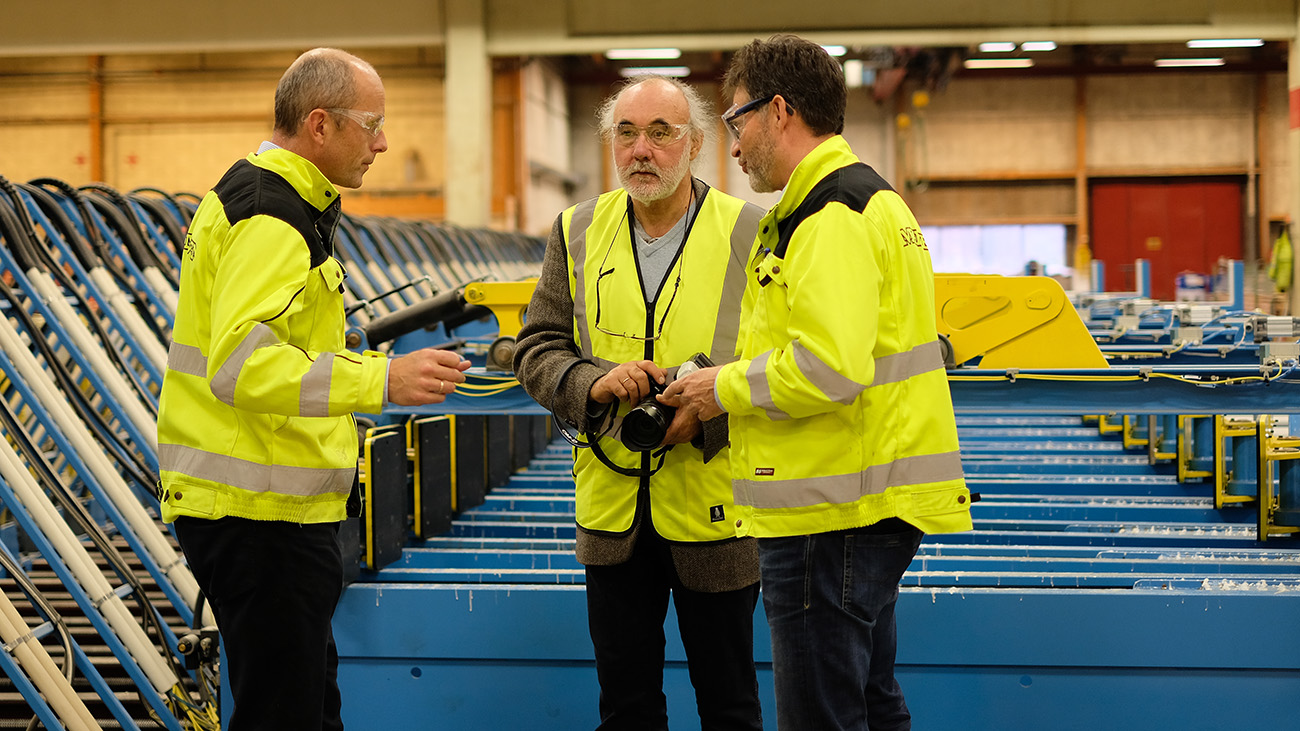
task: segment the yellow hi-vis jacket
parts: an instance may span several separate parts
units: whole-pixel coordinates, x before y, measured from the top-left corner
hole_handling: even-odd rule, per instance
[[[733,359],[739,323],[739,301],[744,285],[743,263],[754,238],[760,211],[740,200],[705,187],[693,219],[689,219],[684,242],[657,293],[644,293],[636,257],[630,199],[624,190],[611,191],[562,213],[574,312],[575,341],[582,355],[606,367],[644,358],[671,370],[702,351],[718,364]],[[625,448],[617,436],[622,417],[632,406],[620,402],[609,431],[597,444],[614,464],[630,470],[659,468],[649,479],[619,474],[602,464],[590,449],[575,451],[576,521],[585,530],[617,534],[630,530],[636,517],[638,490],[647,486],[651,518],[658,535],[676,542],[708,542],[734,538],[731,477],[725,449],[706,464],[698,447],[679,443],[660,458]]]
[[[970,530],[969,497],[961,467],[955,418],[936,332],[931,258],[918,226],[904,202],[879,175],[858,160],[841,136],[823,142],[795,168],[780,202],[764,217],[749,261],[742,313],[740,359],[721,369],[715,383],[718,401],[729,413],[738,534],[765,537],[811,534],[860,527],[896,516],[929,533]]]
[[[382,409],[387,363],[382,353],[350,353],[344,347],[343,267],[332,255],[334,232],[341,214],[338,191],[311,162],[287,150],[273,149],[237,162],[204,198],[191,223],[183,252],[179,303],[162,391],[158,426],[163,520],[183,515],[213,519],[225,516],[310,523],[342,520],[357,466],[358,436],[352,411],[378,412]]]

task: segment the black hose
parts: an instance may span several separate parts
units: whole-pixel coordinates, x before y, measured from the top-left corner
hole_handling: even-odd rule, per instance
[[[106,214],[105,219],[119,234],[129,253],[141,269],[156,267],[175,289],[179,287],[179,280],[170,265],[146,239],[142,231],[142,226],[128,199],[115,189],[100,183],[92,183],[79,188],[88,193],[87,200],[100,209],[101,214]]]
[[[181,663],[165,640],[166,634],[158,613],[146,592],[144,586],[121,554],[112,544],[107,535],[57,473],[16,415],[7,400],[0,398],[0,420],[12,443],[16,444],[37,479],[63,510],[63,519],[72,521],[73,526],[90,539],[92,543],[121,579],[132,588],[133,595],[142,613],[141,622],[146,631],[152,629],[165,657],[169,659],[178,682],[187,675]]]
[[[20,264],[24,271],[36,268],[50,275],[68,293],[76,300],[90,329],[94,332],[105,352],[132,385],[146,409],[156,418],[158,409],[151,400],[151,396],[138,375],[114,345],[108,333],[81,292],[68,274],[53,257],[48,245],[38,247],[34,226],[23,204],[19,193],[10,182],[0,176],[0,190],[12,197],[13,205],[11,209],[0,196],[0,217],[10,217],[11,235],[7,237],[17,258],[20,249],[28,261]],[[137,353],[138,357],[145,357],[143,353]]]
[[[76,380],[57,356],[52,345],[41,333],[41,329],[24,306],[19,295],[0,279],[0,296],[10,302],[10,310],[28,332],[33,345],[38,349],[46,362],[49,370],[83,421],[95,429],[105,447],[131,461],[124,466],[134,479],[144,486],[150,486],[156,483],[156,479],[147,465],[116,433],[108,424],[86,395],[76,384]],[[13,214],[4,199],[0,196],[0,233],[4,233],[6,241],[21,238],[13,219]]]

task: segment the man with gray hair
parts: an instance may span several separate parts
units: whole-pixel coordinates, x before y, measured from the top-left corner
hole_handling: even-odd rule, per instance
[[[331,618],[343,587],[343,566],[338,537],[340,523],[360,507],[354,491],[358,446],[353,410],[377,414],[386,402],[407,405],[438,403],[463,380],[468,363],[451,351],[424,349],[393,360],[378,352],[355,353],[345,349],[344,270],[334,255],[334,234],[342,213],[338,187],[356,188],[376,156],[386,150],[383,84],[371,64],[341,50],[322,48],[303,53],[285,72],[275,93],[275,130],[256,152],[235,163],[201,202],[189,227],[182,258],[179,303],[161,396],[158,423],[161,515],[175,525],[176,536],[219,625],[225,648],[223,666],[235,701],[228,731],[334,731],[343,728]]]
[[[652,398],[684,363],[731,362],[737,343],[744,267],[762,210],[711,188],[690,174],[691,165],[715,129],[708,107],[693,88],[672,78],[633,78],[603,105],[598,114],[601,136],[610,143],[621,187],[563,211],[552,228],[539,281],[519,335],[514,367],[528,394],[585,437],[575,455],[577,559],[586,566],[587,607],[599,686],[600,731],[667,728],[666,700],[662,689],[667,605],[673,598],[702,730],[762,729],[753,656],[753,617],[758,595],[757,553],[752,539],[735,539],[726,419],[701,421],[693,408],[661,414]]]

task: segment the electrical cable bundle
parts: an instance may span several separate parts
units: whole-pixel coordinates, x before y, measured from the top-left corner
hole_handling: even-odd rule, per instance
[[[57,313],[61,308],[64,312],[59,321],[63,326],[82,329],[82,337],[69,333],[70,342],[60,337],[59,342],[65,349],[80,346],[80,356],[89,363],[106,353],[108,362],[95,371],[109,380],[106,387],[137,428],[148,436],[155,438],[157,407],[153,397],[119,351],[87,301],[58,264],[51,259],[47,248],[36,245],[33,227],[19,216],[4,195],[0,195],[0,230],[17,265],[31,280],[47,282],[43,301]],[[40,327],[30,315],[24,299],[5,284],[0,282],[0,295],[11,304],[11,314],[23,321],[35,347],[39,348],[75,407],[84,412],[100,413],[99,407],[76,385],[84,375],[68,370],[68,357],[56,354]],[[139,456],[102,417],[90,417],[86,419],[102,436],[113,451],[143,466]],[[8,193],[21,203],[17,193],[4,179],[0,177],[0,193]],[[79,317],[67,303],[64,291],[76,301],[84,317]],[[143,472],[147,476],[150,471],[146,466]]]
[[[138,279],[129,271],[123,261],[112,251],[92,213],[96,211],[83,192],[63,181],[51,178],[40,178],[29,181],[28,186],[43,189],[52,196],[60,195],[76,213],[88,245],[75,247],[74,251],[84,268],[97,280],[96,271],[102,271],[116,283],[116,290],[133,294],[130,304],[136,311],[142,325],[154,333],[156,339],[162,343],[170,343],[170,333],[157,320],[155,313],[150,310],[147,297],[140,296],[140,288],[146,286],[142,274]],[[63,211],[56,201],[55,207]]]
[[[41,211],[50,218],[56,231],[46,231],[47,237],[43,240],[36,235],[34,223],[18,190],[1,176],[0,189],[11,198],[11,211],[20,225],[14,229],[10,249],[21,268],[26,272],[34,268],[55,281],[64,292],[76,300],[83,313],[94,313],[98,306],[111,306],[112,302],[97,302],[96,308],[91,307],[79,286],[55,257],[48,242],[56,235],[61,236],[83,268],[89,268],[88,277],[95,281],[95,271],[104,269],[90,248],[81,242],[74,225],[48,192],[30,185],[23,186]],[[99,341],[99,345],[123,374],[130,379],[142,402],[156,415],[152,394],[140,381],[136,369],[128,365],[118,343],[111,339],[98,317],[87,316],[86,320]],[[155,323],[150,335],[138,332],[132,341],[144,352],[136,352],[137,359],[165,363],[164,334]],[[146,328],[150,318],[140,323]],[[69,261],[65,267],[72,268]]]

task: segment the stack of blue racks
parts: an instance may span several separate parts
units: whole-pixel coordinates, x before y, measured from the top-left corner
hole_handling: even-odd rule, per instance
[[[899,606],[900,676],[918,729],[1223,729],[1247,719],[1264,728],[1293,728],[1300,713],[1300,557],[1292,541],[1256,541],[1253,509],[1215,508],[1210,485],[1178,482],[1170,467],[1152,467],[1146,454],[1126,451],[1117,435],[1106,435],[1076,416],[958,416],[963,456],[971,489],[983,495],[973,506],[974,532],[928,537],[903,581]],[[346,718],[423,728],[555,730],[596,727],[597,688],[587,633],[582,568],[573,558],[573,490],[571,449],[557,442],[488,496],[485,504],[458,516],[451,533],[405,550],[400,560],[349,588],[336,618]],[[680,644],[668,612],[665,685],[673,727],[690,728],[698,723]],[[755,639],[767,728],[775,728],[769,644],[761,604],[756,615]]]

